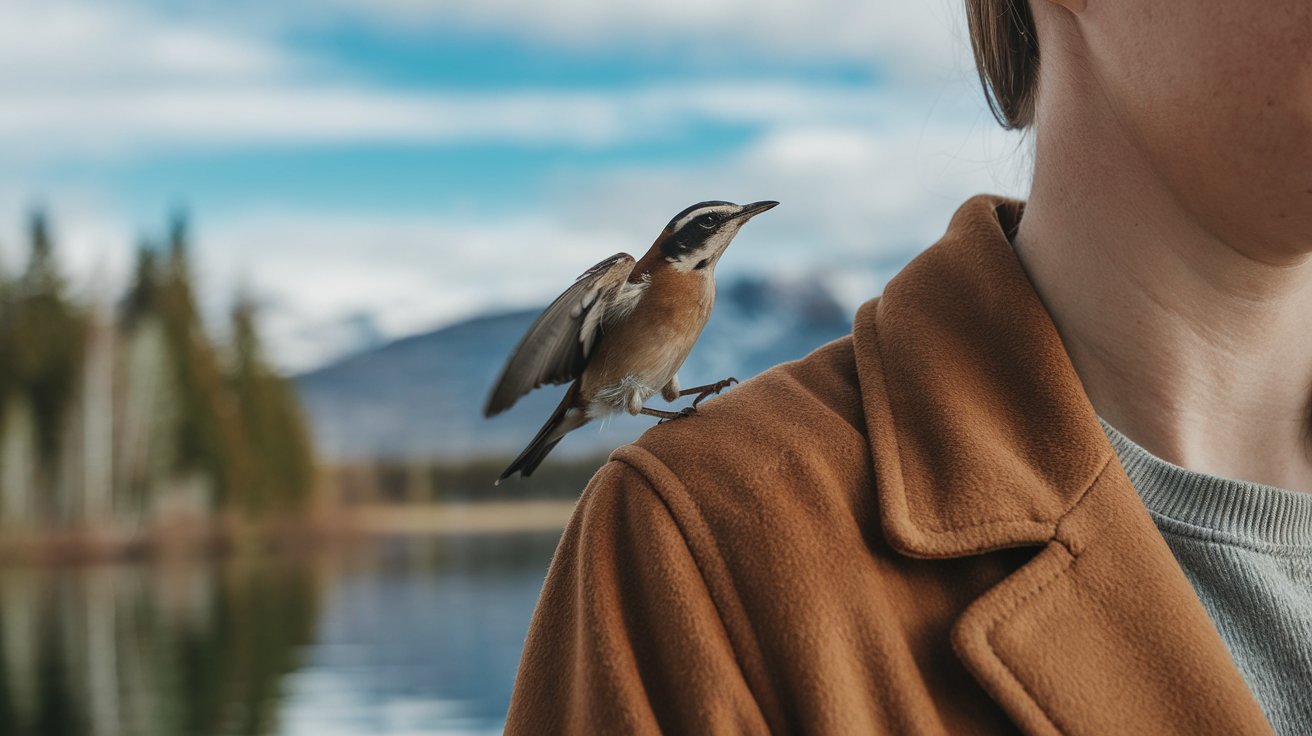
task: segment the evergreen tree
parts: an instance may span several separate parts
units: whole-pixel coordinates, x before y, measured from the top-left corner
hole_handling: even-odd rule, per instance
[[[25,287],[32,291],[38,291],[56,294],[62,293],[63,282],[58,274],[55,262],[53,241],[49,229],[48,219],[44,211],[37,209],[30,215],[29,228],[30,256],[23,280]]]
[[[173,221],[169,237],[169,257],[157,290],[161,316],[174,368],[178,401],[178,471],[198,471],[214,480],[218,507],[234,505],[248,484],[249,462],[239,420],[230,401],[225,401],[223,380],[215,352],[204,331],[191,282],[187,222],[180,214]]]
[[[16,374],[14,370],[14,356],[15,346],[13,338],[13,287],[4,271],[0,268],[0,439],[4,431],[2,424],[6,399],[15,388],[16,382]]]
[[[250,446],[249,453],[252,459],[251,492],[248,510],[256,514],[271,511],[290,511],[304,508],[314,482],[314,463],[308,434],[294,389],[289,382],[270,369],[264,360],[255,323],[255,306],[249,298],[240,298],[232,312],[233,364],[230,383]]]
[[[122,320],[127,327],[131,328],[142,318],[148,315],[157,315],[160,308],[159,283],[160,279],[158,260],[154,247],[149,241],[142,241],[138,248],[133,280],[124,299],[122,309]]]
[[[216,348],[206,333],[193,286],[187,220],[180,215],[171,222],[166,247],[161,250],[144,241],[138,251],[134,278],[121,303],[120,320],[129,338],[122,342],[148,357],[121,365],[145,366],[144,383],[119,380],[116,391],[146,398],[133,401],[125,447],[140,448],[147,462],[133,456],[133,462],[149,468],[150,482],[124,481],[118,493],[142,492],[171,477],[201,476],[212,484],[216,509],[230,509],[248,516],[303,510],[316,478],[309,436],[292,384],[271,369],[262,354],[252,302],[240,298],[231,316],[231,359],[225,371]],[[8,399],[23,398],[34,422],[35,487],[39,492],[55,489],[56,470],[77,459],[61,455],[78,447],[61,448],[61,439],[71,435],[67,425],[81,388],[90,321],[67,297],[48,220],[39,210],[29,223],[30,254],[21,276],[8,280],[0,273],[0,418]],[[135,332],[149,320],[149,332]],[[161,378],[167,385],[153,390]]]
[[[5,332],[11,342],[7,356],[16,389],[25,394],[35,415],[37,447],[41,465],[49,472],[57,457],[65,412],[75,392],[84,351],[85,319],[65,298],[63,281],[58,273],[53,242],[44,212],[37,211],[32,215],[29,228],[30,254],[26,270],[13,290],[14,294],[6,310],[8,318]]]

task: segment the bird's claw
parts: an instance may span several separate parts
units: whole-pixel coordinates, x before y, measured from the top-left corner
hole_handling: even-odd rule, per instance
[[[695,404],[692,406],[686,407],[680,410],[675,416],[663,419],[658,422],[658,424],[668,421],[674,421],[674,420],[691,416],[696,413],[696,408]]]
[[[731,377],[719,381],[705,390],[699,393],[692,403],[693,408],[697,407],[701,401],[713,395],[717,395],[726,388],[738,383],[737,378]]]

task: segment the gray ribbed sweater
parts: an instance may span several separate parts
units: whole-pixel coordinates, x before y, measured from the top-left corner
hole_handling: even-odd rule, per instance
[[[1278,735],[1312,734],[1312,494],[1196,472],[1170,463],[1150,453],[1098,417],[1127,474],[1212,619],[1240,670]]]

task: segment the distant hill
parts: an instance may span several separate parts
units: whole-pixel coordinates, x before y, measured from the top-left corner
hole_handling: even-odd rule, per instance
[[[546,387],[528,395],[510,411],[489,421],[481,416],[482,404],[505,360],[540,310],[529,310],[483,316],[358,353],[296,379],[321,454],[330,459],[462,459],[516,454],[528,442],[556,404],[565,387]],[[813,349],[850,331],[851,316],[817,280],[769,280],[748,278],[721,285],[712,319],[679,375],[683,386],[693,386],[731,376],[744,380],[778,363],[804,356]],[[611,420],[605,427],[588,426],[569,436],[556,451],[562,456],[598,453],[632,440],[654,420],[624,417]]]

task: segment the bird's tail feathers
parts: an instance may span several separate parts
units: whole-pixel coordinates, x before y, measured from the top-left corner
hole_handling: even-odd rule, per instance
[[[505,469],[495,483],[498,484],[518,471],[522,477],[529,477],[551,451],[567,433],[585,424],[588,420],[583,409],[573,407],[577,395],[578,385],[573,383],[555,410],[533,439],[515,460]]]

